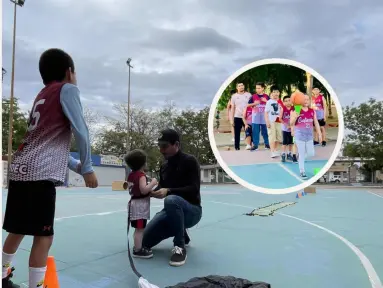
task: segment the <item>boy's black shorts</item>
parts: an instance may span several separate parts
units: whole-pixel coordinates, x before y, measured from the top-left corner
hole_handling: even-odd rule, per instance
[[[147,224],[147,220],[145,219],[138,219],[136,220],[131,220],[131,226],[136,229],[143,229],[145,228]]]
[[[54,183],[50,181],[10,181],[9,186],[5,214],[4,218],[3,229],[9,233],[33,236],[54,236],[54,225],[56,194],[56,189]]]
[[[282,141],[282,145],[292,145],[293,143],[293,138],[291,134],[291,132],[283,131],[282,132],[283,139]]]
[[[320,127],[326,126],[326,123],[324,119],[318,119],[318,124],[319,122]]]

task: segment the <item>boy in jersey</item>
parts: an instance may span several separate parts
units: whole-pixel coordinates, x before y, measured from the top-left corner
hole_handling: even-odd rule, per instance
[[[245,126],[245,131],[246,139],[245,139],[247,146],[246,145],[246,150],[250,150],[252,146],[252,109],[251,107],[247,107],[244,109],[243,116],[243,122]]]
[[[291,134],[290,117],[291,112],[294,111],[294,107],[292,105],[290,98],[290,96],[286,96],[283,100],[284,105],[282,107],[279,117],[281,119],[282,123],[282,156],[281,158],[282,162],[285,162],[287,157],[287,160],[293,161],[293,156],[296,160],[296,155],[292,156],[293,138]]]
[[[252,112],[252,122],[253,144],[252,151],[258,150],[259,143],[260,139],[260,132],[264,140],[264,144],[266,149],[270,149],[267,129],[265,119],[265,109],[266,103],[269,99],[268,95],[264,93],[265,87],[265,83],[258,82],[256,85],[256,93],[249,99],[247,107],[252,107],[253,111]]]
[[[314,145],[313,140],[313,128],[315,127],[317,133],[320,141],[321,141],[321,133],[319,124],[317,120],[316,115],[313,109],[309,107],[310,105],[310,99],[308,95],[305,95],[304,98],[304,105],[303,103],[299,116],[296,111],[291,112],[290,121],[290,125],[294,126],[293,130],[293,135],[295,139],[295,143],[297,147],[298,153],[298,161],[300,172],[300,177],[307,180],[307,176],[305,170],[305,161],[306,157],[311,157],[315,155]]]
[[[91,148],[88,129],[84,119],[79,90],[76,85],[76,76],[73,60],[67,53],[58,49],[49,49],[40,56],[39,68],[42,79],[45,86],[36,97],[28,122],[28,127],[23,142],[15,154],[11,163],[10,178],[3,228],[9,233],[3,245],[2,262],[2,287],[13,288],[18,286],[9,279],[13,276],[8,272],[22,239],[28,235],[34,237],[29,260],[29,288],[43,287],[46,268],[47,257],[53,241],[56,194],[56,187],[64,183],[68,166],[75,171],[80,172],[83,176],[87,187],[95,188],[99,185],[91,164]],[[80,162],[68,157],[72,132],[75,137],[80,156]]]
[[[280,93],[279,88],[275,86],[272,86],[270,92],[271,90],[270,98],[267,102],[265,108],[265,120],[268,131],[268,135],[270,143],[271,151],[271,157],[274,158],[279,156],[278,148],[281,141],[282,141],[281,136],[282,135],[281,130],[281,123],[277,122],[279,117],[280,112],[282,108],[278,101]]]
[[[316,133],[315,132],[314,145],[318,145],[322,144],[323,147],[326,146],[326,128],[325,130],[326,122],[326,118],[327,112],[326,105],[326,101],[324,97],[320,92],[319,88],[314,86],[313,90],[311,91],[313,92],[312,99],[312,108],[315,110],[317,118],[319,123],[322,136],[322,143],[318,143],[318,134]]]

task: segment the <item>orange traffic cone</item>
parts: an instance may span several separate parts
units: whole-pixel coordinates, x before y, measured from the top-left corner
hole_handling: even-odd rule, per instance
[[[44,288],[59,288],[60,286],[59,287],[58,277],[56,269],[55,261],[53,256],[48,256],[47,263],[47,270],[45,275],[44,284]]]

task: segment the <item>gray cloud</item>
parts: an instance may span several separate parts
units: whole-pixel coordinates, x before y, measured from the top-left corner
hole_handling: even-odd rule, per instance
[[[131,90],[133,100],[139,100],[149,107],[157,107],[167,100],[172,100],[182,107],[188,106],[199,107],[210,104],[219,86],[236,70],[253,61],[271,57],[288,58],[302,62],[321,73],[335,89],[343,105],[360,102],[374,96],[382,98],[378,92],[383,88],[380,71],[383,64],[383,58],[379,57],[383,48],[383,2],[379,0],[367,0],[362,4],[358,0],[320,1],[286,0],[251,1],[211,0],[207,1],[173,0],[166,1],[62,0],[42,0],[29,2],[18,12],[18,22],[16,56],[16,80],[15,93],[21,100],[23,107],[27,107],[41,88],[37,59],[43,50],[53,47],[60,47],[72,55],[75,61],[80,87],[85,105],[105,115],[111,114],[111,104],[127,101],[127,75],[126,58],[133,57],[132,84]],[[3,3],[3,65],[10,73],[12,47],[12,3]],[[9,95],[10,74],[4,78],[3,94]]]

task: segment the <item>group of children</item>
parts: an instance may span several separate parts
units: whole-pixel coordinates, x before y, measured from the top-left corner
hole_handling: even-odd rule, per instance
[[[326,121],[325,117],[326,113],[326,105],[324,97],[320,94],[320,90],[317,86],[313,88],[312,106],[310,103],[310,96],[304,95],[304,102],[298,115],[289,96],[285,96],[282,101],[280,98],[280,89],[276,86],[271,87],[270,96],[264,93],[265,89],[264,83],[256,83],[256,94],[248,96],[248,104],[243,109],[242,121],[245,128],[246,142],[246,150],[255,151],[259,149],[260,133],[262,135],[266,149],[270,149],[272,159],[281,156],[281,162],[291,161],[299,164],[301,178],[307,178],[305,171],[304,162],[307,157],[311,157],[315,155],[314,146],[317,145],[327,146],[324,138]],[[279,145],[282,144],[282,153],[279,152]]]

